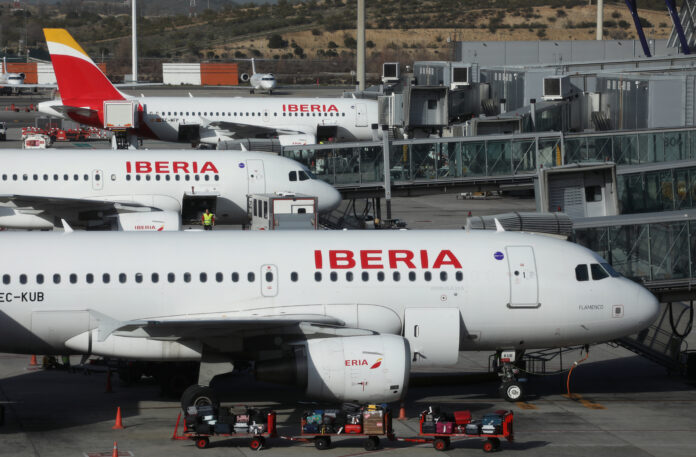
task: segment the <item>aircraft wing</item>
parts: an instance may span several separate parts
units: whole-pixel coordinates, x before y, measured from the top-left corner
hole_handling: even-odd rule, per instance
[[[272,127],[268,127],[235,122],[223,121],[211,121],[201,116],[201,127],[227,131],[232,137],[245,138],[254,137],[258,135],[266,135],[299,134],[309,134],[314,135],[316,128],[311,126],[302,126],[298,127],[297,125],[285,127],[281,125],[276,125]]]
[[[94,116],[98,116],[98,111],[85,107],[77,107],[65,105],[52,105],[51,108],[67,117],[71,114],[82,117],[88,118]]]
[[[208,340],[220,337],[260,334],[268,336],[292,333],[287,330],[293,328],[299,334],[325,337],[330,336],[353,336],[375,333],[370,331],[348,328],[342,320],[322,314],[285,314],[281,315],[253,316],[243,316],[212,318],[183,318],[129,321],[120,323],[104,321],[106,327],[100,328],[100,341],[113,334],[117,336],[136,337],[164,340],[188,340],[192,339],[203,340]]]
[[[114,211],[120,213],[126,212],[147,211],[153,210],[153,208],[131,201],[110,201],[86,199],[53,197],[13,194],[0,194],[0,203],[14,203],[17,209],[28,209],[40,211],[61,218],[66,218],[67,213],[87,211]]]

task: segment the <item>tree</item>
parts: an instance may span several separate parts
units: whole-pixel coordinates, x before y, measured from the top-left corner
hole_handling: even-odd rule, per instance
[[[288,46],[288,41],[284,40],[283,39],[281,35],[277,34],[273,34],[268,37],[268,47],[272,49],[276,49],[285,48]]]
[[[356,39],[351,36],[346,36],[344,39],[344,43],[345,47],[353,49],[357,48],[357,43]]]

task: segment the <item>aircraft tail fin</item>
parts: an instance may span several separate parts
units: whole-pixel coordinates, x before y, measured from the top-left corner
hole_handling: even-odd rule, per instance
[[[255,65],[255,63],[254,58],[251,58],[252,70],[252,75],[256,74]]]
[[[127,97],[115,88],[106,76],[74,39],[67,30],[45,28],[44,32],[62,100],[66,104],[76,106],[83,106],[87,105],[91,108],[101,110],[105,100],[122,100]]]

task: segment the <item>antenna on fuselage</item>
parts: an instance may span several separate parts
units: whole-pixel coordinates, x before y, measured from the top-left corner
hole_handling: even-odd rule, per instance
[[[71,227],[67,222],[65,219],[61,219],[61,222],[65,233],[73,233],[74,230]]]
[[[494,218],[496,229],[497,232],[505,232],[505,230],[504,228],[497,218]]]

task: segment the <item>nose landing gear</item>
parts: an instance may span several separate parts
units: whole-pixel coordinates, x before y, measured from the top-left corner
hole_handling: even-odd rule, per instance
[[[518,378],[520,370],[514,363],[518,354],[514,351],[500,351],[496,354],[498,370],[498,374],[501,379],[501,384],[499,388],[499,393],[501,397],[510,402],[514,402],[523,401],[526,392],[523,383],[526,380]],[[522,357],[523,351],[520,351],[518,356]]]

